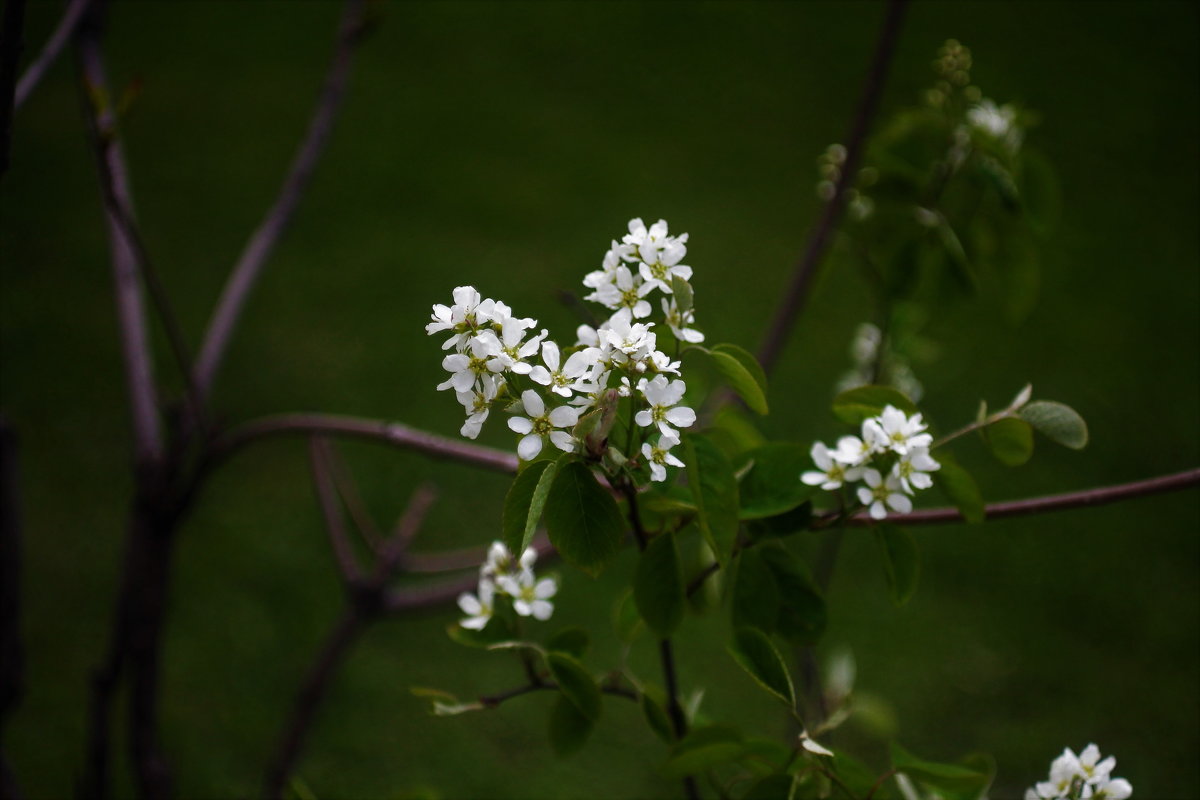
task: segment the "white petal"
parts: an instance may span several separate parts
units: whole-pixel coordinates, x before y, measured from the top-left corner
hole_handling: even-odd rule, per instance
[[[553,578],[544,578],[538,581],[534,589],[534,596],[538,599],[547,599],[554,596],[557,591],[557,584]]]
[[[521,396],[522,404],[527,414],[532,418],[536,418],[544,416],[545,412],[545,407],[542,398],[537,393],[532,390],[525,390]]]
[[[689,427],[694,424],[697,418],[696,412],[692,409],[687,407],[676,407],[667,411],[665,415],[667,420],[680,427]]]
[[[573,427],[578,421],[579,413],[579,409],[568,406],[559,406],[551,411],[549,418],[552,425],[560,428]]]
[[[533,429],[533,425],[530,419],[522,417],[513,417],[508,420],[508,427],[515,432],[519,434],[529,434]]]
[[[571,452],[575,450],[575,439],[571,434],[565,431],[552,431],[550,434],[550,439],[553,445],[566,452]]]
[[[542,439],[538,434],[530,433],[522,438],[518,445],[518,454],[521,459],[528,461],[533,459],[541,452],[543,445]]]
[[[911,512],[913,506],[911,500],[906,496],[902,494],[889,494],[887,500],[888,505],[898,512],[905,513]]]
[[[535,600],[531,605],[530,609],[534,617],[540,621],[545,621],[551,617],[553,610],[553,605],[545,600]]]
[[[469,593],[461,593],[458,598],[457,603],[460,609],[465,613],[471,616],[477,615],[481,612],[483,607],[475,596]]]

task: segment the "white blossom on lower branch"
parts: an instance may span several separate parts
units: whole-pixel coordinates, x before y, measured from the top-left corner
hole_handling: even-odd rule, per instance
[[[1078,756],[1068,747],[1052,762],[1048,781],[1039,782],[1025,793],[1024,800],[1124,800],[1132,796],[1132,786],[1126,779],[1110,777],[1117,761],[1114,757],[1102,758],[1098,746],[1089,743]]]

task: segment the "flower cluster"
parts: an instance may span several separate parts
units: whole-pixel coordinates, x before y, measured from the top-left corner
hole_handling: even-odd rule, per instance
[[[627,462],[641,456],[655,481],[666,480],[666,465],[679,466],[681,462],[668,451],[680,442],[678,428],[692,426],[697,414],[682,402],[686,384],[679,378],[680,362],[659,349],[654,321],[642,321],[654,314],[651,293],[659,291],[662,320],[680,345],[703,342],[705,335],[696,329],[690,284],[692,269],[681,262],[686,255],[688,235],[671,236],[663,219],[647,228],[641,219],[632,219],[621,241],[612,241],[599,270],[588,273],[582,281],[592,292],[584,298],[601,304],[612,313],[599,327],[579,326],[575,345],[565,348],[549,338],[545,329],[535,334],[536,319],[516,317],[505,303],[483,297],[470,285],[454,289],[452,306],[435,305],[427,334],[450,333],[442,348],[455,351],[441,362],[450,375],[437,389],[453,389],[467,416],[460,433],[474,439],[494,407],[512,413],[507,426],[521,436],[516,450],[523,460],[536,459],[547,442],[565,452],[578,452],[586,446],[577,427],[585,416],[600,409],[610,396],[632,398],[634,424],[640,431],[633,452],[621,454]]]
[[[991,138],[1004,143],[1010,152],[1014,153],[1019,149],[1024,136],[1024,131],[1018,124],[1016,108],[1010,104],[999,106],[991,99],[985,98],[968,110],[966,115],[967,123],[973,130],[978,131]]]
[[[1132,786],[1126,779],[1110,777],[1117,760],[1112,756],[1103,759],[1096,744],[1090,744],[1077,755],[1068,748],[1052,762],[1048,781],[1039,782],[1025,793],[1025,800],[1124,800],[1132,795]]]
[[[819,470],[805,471],[800,477],[804,483],[828,490],[836,490],[851,482],[861,480],[867,485],[857,488],[858,501],[868,506],[872,519],[884,519],[890,509],[904,514],[912,510],[911,496],[918,490],[932,487],[930,472],[939,469],[941,465],[928,454],[932,439],[919,413],[910,417],[889,404],[879,415],[863,420],[860,436],[843,436],[834,450],[819,442],[815,442],[810,453]]]
[[[533,547],[526,549],[519,559],[515,559],[503,543],[496,540],[490,547],[486,560],[480,569],[480,577],[476,595],[465,592],[458,597],[458,606],[468,616],[459,623],[465,629],[482,630],[493,617],[496,595],[510,597],[517,615],[532,616],[541,621],[549,619],[553,612],[553,604],[548,600],[557,593],[557,585],[553,578],[537,580],[533,568],[538,554]]]

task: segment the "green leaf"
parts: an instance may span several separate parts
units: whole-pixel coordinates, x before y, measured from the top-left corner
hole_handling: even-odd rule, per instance
[[[967,521],[974,524],[983,522],[985,515],[984,503],[978,485],[970,474],[947,455],[939,452],[937,459],[942,467],[933,474],[935,483],[950,502],[957,507]]]
[[[506,497],[502,519],[502,539],[511,552],[518,557],[530,546],[550,490],[559,469],[568,455],[564,454],[554,461],[538,461],[527,466],[516,478]]]
[[[651,540],[639,558],[634,577],[634,597],[639,613],[649,628],[661,638],[669,637],[683,621],[685,602],[685,588],[681,563],[674,536],[667,531]]]
[[[565,696],[560,694],[552,705],[549,721],[549,736],[552,748],[558,757],[565,757],[579,751],[586,742],[594,726],[594,721],[580,712],[576,705]]]
[[[703,771],[719,764],[726,763],[737,759],[744,750],[742,735],[734,727],[723,725],[709,725],[696,728],[689,733],[672,748],[665,770],[669,776],[678,778]]]
[[[729,650],[736,662],[763,688],[792,708],[795,704],[795,694],[790,674],[785,663],[772,642],[763,632],[754,628],[745,627],[735,630],[734,641]]]
[[[671,287],[677,307],[682,314],[685,314],[693,308],[694,295],[692,287],[687,281],[676,274],[672,274]]]
[[[730,463],[716,445],[703,436],[689,435],[684,438],[684,451],[689,485],[698,510],[697,520],[704,538],[722,566],[728,565],[738,531],[738,486]]]
[[[762,778],[755,782],[746,793],[742,796],[742,800],[789,800],[792,796],[794,777],[788,774],[773,774]]]
[[[981,430],[983,437],[993,455],[1002,463],[1008,466],[1019,466],[1027,462],[1033,453],[1033,430],[1030,424],[1016,417],[1002,417]]]
[[[925,761],[914,756],[893,741],[890,748],[893,768],[936,790],[949,800],[973,800],[981,795],[990,783],[991,779],[989,772],[976,763],[970,766]]]
[[[833,402],[833,412],[839,420],[856,426],[866,419],[880,414],[887,405],[891,405],[909,415],[917,413],[917,408],[910,399],[896,389],[887,386],[867,385],[848,390],[837,395]]]
[[[903,606],[910,600],[916,590],[920,568],[919,552],[915,541],[909,532],[895,525],[885,524],[876,527],[875,533],[884,557],[884,566],[891,596],[896,605]]]
[[[550,540],[565,560],[589,574],[598,574],[604,566],[620,549],[625,529],[619,508],[610,493],[600,485],[590,469],[576,461],[567,461],[560,467],[551,487],[545,505],[545,517]]]
[[[753,627],[768,633],[775,631],[780,613],[780,592],[773,572],[760,555],[757,548],[742,550],[737,560],[736,575],[732,591],[731,620],[735,627]]]
[[[804,564],[783,547],[764,544],[755,548],[772,572],[779,592],[780,610],[775,627],[775,633],[796,644],[815,644],[823,634],[827,621],[825,603],[819,589],[813,581]]]
[[[733,344],[720,344],[708,351],[715,365],[730,387],[737,393],[750,409],[761,415],[765,415],[769,412],[767,400],[767,385],[765,373],[752,354]]]
[[[644,625],[638,612],[632,590],[626,590],[618,599],[613,612],[613,624],[618,637],[622,642],[629,643],[635,639]]]
[[[747,453],[752,465],[739,484],[740,519],[756,519],[780,515],[801,505],[812,495],[814,488],[800,481],[800,473],[813,466],[807,449],[799,445],[788,443],[771,443]]]
[[[582,715],[593,721],[599,717],[601,709],[601,693],[595,681],[579,661],[567,654],[560,652],[551,652],[546,655],[546,663],[560,690],[576,707]]]
[[[644,693],[640,695],[640,703],[643,714],[651,730],[666,743],[671,744],[674,740],[673,728],[668,715],[662,705],[655,699],[648,694]]]
[[[1087,426],[1082,417],[1072,408],[1064,404],[1053,401],[1035,401],[1026,405],[1018,412],[1019,416],[1052,441],[1072,449],[1082,449],[1087,445],[1089,437]]]
[[[567,627],[558,631],[546,641],[545,650],[561,652],[580,659],[586,652],[590,642],[589,634],[585,629],[578,627]]]

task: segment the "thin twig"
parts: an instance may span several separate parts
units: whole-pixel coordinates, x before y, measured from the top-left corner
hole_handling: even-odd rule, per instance
[[[92,0],[70,0],[65,9],[62,18],[36,58],[28,65],[17,84],[14,101],[14,108],[20,108],[28,98],[70,40],[88,8]]]
[[[391,537],[387,540],[378,556],[377,564],[371,580],[373,590],[382,591],[404,558],[407,546],[416,535],[438,494],[431,483],[423,483],[414,491]]]
[[[405,573],[432,573],[451,572],[478,568],[486,559],[486,548],[472,547],[456,550],[431,553],[406,553],[402,562]],[[538,530],[530,544],[537,552],[539,560],[555,555],[554,548],[550,543],[544,530]]]
[[[809,238],[804,252],[793,274],[792,280],[758,349],[758,360],[768,374],[772,372],[795,321],[804,306],[814,278],[844,211],[847,190],[856,178],[868,131],[875,116],[905,9],[908,0],[889,0],[885,18],[851,129],[845,142],[846,158],[833,195],[826,204]]]
[[[489,695],[480,696],[478,700],[479,704],[488,709],[496,708],[506,701],[535,691],[559,691],[559,685],[553,681],[539,679],[515,688]],[[619,697],[636,702],[640,699],[638,693],[625,687],[609,685],[599,685],[599,691],[603,694]]]
[[[264,417],[232,428],[216,438],[209,449],[209,468],[248,444],[260,439],[283,435],[300,435],[321,434],[364,439],[416,450],[435,457],[450,459],[506,473],[516,473],[519,460],[515,454],[444,437],[399,423],[346,416],[315,413],[296,413]]]
[[[349,585],[358,581],[361,574],[345,525],[345,521],[332,480],[330,464],[333,456],[329,442],[322,437],[314,436],[310,441],[310,460],[315,490],[326,530],[344,583]]]
[[[99,169],[108,223],[116,302],[127,388],[130,400],[135,461],[141,470],[160,461],[164,447],[148,332],[135,252],[122,224],[118,208],[133,207],[126,165],[121,142],[108,134],[116,128],[112,110],[108,105],[98,106],[95,96],[108,97],[109,91],[99,37],[99,20],[79,26],[80,82],[87,128]],[[116,198],[115,209],[108,198]]]
[[[286,178],[274,203],[248,241],[230,275],[208,325],[195,369],[195,378],[203,399],[207,399],[244,305],[263,269],[290,220],[323,152],[344,97],[354,50],[365,34],[365,0],[346,0],[340,23],[334,55],[305,136],[290,166]]]
[[[331,447],[329,465],[334,484],[352,520],[372,551],[378,551],[383,542],[383,537],[377,524],[363,500],[352,472],[339,452]]]

